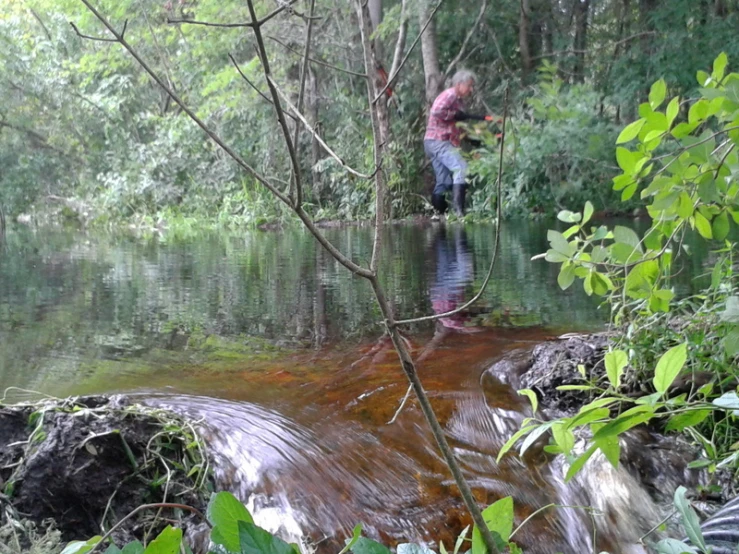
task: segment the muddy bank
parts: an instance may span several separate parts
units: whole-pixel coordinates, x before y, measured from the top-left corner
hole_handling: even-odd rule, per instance
[[[0,512],[0,527],[20,521],[35,523],[38,528],[52,527],[58,531],[62,542],[87,538],[107,532],[113,525],[140,505],[161,502],[183,504],[204,510],[211,485],[205,452],[190,425],[170,413],[134,405],[122,397],[90,397],[22,406],[0,406],[0,480],[3,492],[2,502],[10,508]],[[116,529],[111,536],[118,546],[122,546],[135,539],[153,538],[169,522],[194,531],[201,522],[191,512],[166,508],[158,517],[156,510],[141,512]]]

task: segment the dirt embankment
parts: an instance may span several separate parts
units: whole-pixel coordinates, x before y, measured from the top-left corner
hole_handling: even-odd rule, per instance
[[[92,397],[26,406],[0,406],[0,504],[9,509],[0,510],[0,527],[31,521],[42,529],[52,527],[59,531],[62,542],[84,539],[103,534],[130,512],[142,504],[167,502],[188,505],[203,510],[206,504],[206,490],[210,485],[205,452],[190,425],[171,414],[134,405],[121,397]],[[120,547],[135,539],[153,538],[167,523],[154,510],[146,510],[133,517],[114,531],[112,537]],[[159,514],[171,522],[177,520],[194,529],[200,521],[189,511],[167,509]],[[29,541],[30,537],[21,537],[20,542]]]

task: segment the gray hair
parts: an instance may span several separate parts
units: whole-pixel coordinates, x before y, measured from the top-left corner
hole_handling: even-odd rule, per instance
[[[462,69],[455,73],[452,79],[452,87],[462,83],[469,81],[476,82],[477,79],[475,74],[471,71],[466,69]]]

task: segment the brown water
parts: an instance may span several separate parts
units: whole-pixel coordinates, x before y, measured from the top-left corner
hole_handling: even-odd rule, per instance
[[[444,540],[448,547],[469,521],[415,401],[409,401],[394,423],[390,423],[408,387],[391,346],[383,337],[369,289],[328,258],[303,232],[138,240],[58,234],[11,234],[0,261],[0,387],[16,386],[58,396],[96,392],[126,392],[188,414],[198,421],[213,447],[216,472],[254,511],[257,522],[291,539],[308,538],[322,552],[334,552],[358,521],[369,535],[389,543]],[[523,460],[512,455],[495,465],[497,451],[527,414],[527,405],[506,382],[507,375],[481,377],[486,368],[503,356],[563,331],[600,328],[604,319],[595,301],[577,290],[563,292],[556,289],[556,270],[549,264],[529,260],[546,249],[545,225],[527,222],[505,226],[501,238],[501,256],[494,280],[477,309],[442,323],[415,326],[406,332],[425,386],[478,500],[485,505],[512,494],[518,522],[549,503],[600,507],[597,517],[581,509],[545,510],[515,537],[533,553],[623,551],[658,511],[627,473],[595,461],[576,483],[563,485],[561,464],[535,450]],[[388,228],[384,282],[401,318],[453,307],[470,296],[486,271],[493,236],[491,227],[407,226]],[[372,247],[368,229],[353,228],[330,231],[331,238],[360,261],[368,257]],[[11,399],[27,396],[14,388]]]

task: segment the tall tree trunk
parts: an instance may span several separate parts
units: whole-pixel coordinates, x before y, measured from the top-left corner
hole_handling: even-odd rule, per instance
[[[382,22],[383,18],[383,0],[368,0],[368,5],[370,16],[372,31],[374,33]],[[373,42],[377,59],[381,62],[383,58],[382,46],[380,38],[376,36]]]
[[[575,12],[574,14],[575,32],[574,41],[575,59],[574,76],[575,80],[581,82],[584,80],[585,68],[585,51],[587,47],[587,34],[590,0],[575,0],[574,8]]]
[[[424,68],[426,97],[427,105],[431,105],[436,98],[443,89],[444,83],[444,79],[439,66],[438,55],[438,48],[434,21],[431,20],[421,38],[422,59]],[[422,28],[428,19],[431,12],[428,0],[419,0],[419,23]]]
[[[306,113],[306,117],[313,128],[320,132],[319,117],[318,88],[317,79],[315,73],[310,67],[307,68],[305,97]],[[311,142],[311,169],[313,196],[314,200],[320,204],[322,193],[322,182],[320,172],[316,170],[316,166],[320,160],[322,155],[322,149],[315,135],[312,135]]]
[[[518,35],[519,41],[519,50],[521,59],[522,75],[524,79],[532,69],[533,65],[530,47],[530,4],[529,0],[520,0],[519,31]]]
[[[544,57],[550,56],[554,50],[554,12],[552,2],[554,0],[541,0],[540,20],[542,21],[541,42],[541,50]]]

